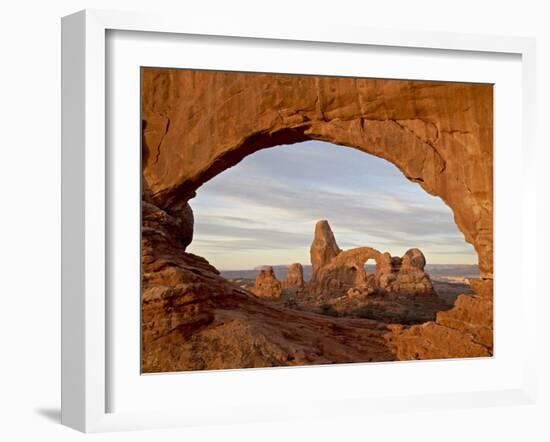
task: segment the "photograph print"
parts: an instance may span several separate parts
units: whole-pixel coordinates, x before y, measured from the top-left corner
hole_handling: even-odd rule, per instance
[[[142,187],[141,206],[141,370],[146,373],[485,357],[493,356],[493,85],[487,84],[142,67],[141,72]]]

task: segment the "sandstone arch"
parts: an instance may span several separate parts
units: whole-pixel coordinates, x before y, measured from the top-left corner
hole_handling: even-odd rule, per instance
[[[342,251],[338,246],[333,232],[327,220],[319,220],[315,226],[314,237],[310,251],[312,267],[312,276],[308,286],[309,291],[322,296],[334,298],[339,296],[351,289],[361,289],[372,292],[394,293],[414,295],[423,294],[435,294],[429,275],[424,272],[426,261],[424,254],[417,248],[409,249],[403,257],[391,256],[389,252],[382,252],[370,247],[359,247]],[[369,276],[365,268],[366,262],[372,259],[376,264],[375,272]]]
[[[346,250],[341,252],[326,265],[321,268],[313,277],[311,283],[315,291],[322,292],[328,292],[335,289],[347,291],[349,288],[366,286],[367,280],[367,274],[365,269],[365,265],[368,260],[373,259],[377,262],[381,254],[378,250],[368,247],[360,247],[354,249]],[[331,281],[340,281],[341,287],[331,287]]]
[[[439,196],[452,209],[457,225],[478,253],[480,269],[484,278],[492,278],[492,229],[493,207],[492,172],[492,89],[491,85],[281,75],[174,70],[143,69],[143,92],[142,96],[144,179],[148,197],[160,207],[169,208],[193,197],[195,190],[211,178],[259,149],[313,139],[322,140],[359,149],[392,162],[412,181],[419,183],[428,193]]]
[[[144,278],[152,284],[144,303],[148,309],[144,314],[144,346],[154,343],[144,351],[144,371],[155,371],[160,359],[158,353],[173,355],[173,329],[185,336],[216,321],[215,304],[220,301],[226,309],[239,298],[240,308],[259,309],[245,294],[224,286],[215,269],[199,258],[173,251],[175,238],[183,250],[192,240],[192,214],[187,203],[203,183],[260,149],[314,139],[354,148],[385,159],[396,165],[408,179],[419,184],[430,194],[439,196],[452,209],[456,224],[477,251],[482,280],[475,282],[476,298],[459,298],[453,310],[438,314],[436,322],[406,329],[395,327],[389,340],[394,355],[401,359],[490,355],[492,351],[493,202],[492,175],[493,148],[492,139],[492,89],[489,85],[219,72],[153,69],[142,69],[143,174],[144,224],[143,248]],[[178,324],[176,329],[167,328],[165,341],[158,338],[158,302],[171,312],[169,324]],[[375,333],[371,336],[360,335],[382,354],[379,360],[391,359]],[[208,299],[204,286],[207,281],[229,298]],[[206,362],[194,360],[191,351],[185,367],[213,367]],[[369,360],[364,351],[349,347],[346,351],[358,360]],[[175,300],[187,296],[194,300],[193,309],[186,313],[191,301],[180,306]],[[168,369],[182,369],[181,354],[178,361],[170,360]],[[167,278],[176,289],[164,290],[162,278]],[[313,327],[326,327],[304,316],[299,321],[310,321]],[[302,361],[312,361],[317,353],[313,352]],[[275,352],[283,356],[286,343]],[[344,354],[335,348],[335,354]]]

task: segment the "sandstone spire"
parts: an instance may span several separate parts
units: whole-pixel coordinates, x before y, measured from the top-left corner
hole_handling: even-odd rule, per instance
[[[314,239],[311,245],[310,252],[311,261],[313,273],[313,280],[316,274],[319,269],[328,263],[341,252],[337,244],[333,233],[327,220],[319,220],[316,224],[315,228]]]

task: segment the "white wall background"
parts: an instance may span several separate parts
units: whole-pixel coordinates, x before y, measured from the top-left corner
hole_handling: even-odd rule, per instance
[[[539,202],[548,201],[548,186],[544,179],[550,158],[545,132],[550,113],[548,109],[550,69],[550,14],[544,1],[505,2],[472,0],[451,1],[423,0],[362,1],[281,0],[265,2],[199,0],[183,2],[130,0],[67,0],[49,1],[14,0],[3,3],[0,15],[0,87],[0,187],[2,194],[0,223],[0,439],[7,441],[32,440],[82,440],[87,437],[59,425],[60,285],[60,17],[86,7],[131,10],[152,10],[185,14],[244,16],[251,20],[313,21],[322,26],[339,23],[380,27],[533,36],[538,37],[538,64]],[[192,429],[94,435],[94,440],[108,441],[165,439],[210,440],[348,440],[355,439],[472,441],[477,440],[550,440],[550,383],[549,332],[545,322],[550,305],[542,278],[545,251],[550,249],[545,226],[550,226],[547,207],[539,207],[539,251],[532,263],[540,275],[539,342],[540,401],[538,406],[532,406],[375,416],[359,421],[345,419]]]

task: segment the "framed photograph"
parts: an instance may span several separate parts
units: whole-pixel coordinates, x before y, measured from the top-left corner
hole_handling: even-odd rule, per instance
[[[366,415],[375,410],[398,411],[531,403],[535,394],[533,347],[535,299],[534,279],[528,277],[528,259],[535,251],[533,186],[534,41],[530,39],[406,31],[394,32],[364,28],[272,26],[102,11],[84,11],[62,18],[62,125],[62,423],[85,432],[345,415]],[[523,185],[517,186],[518,163]]]

